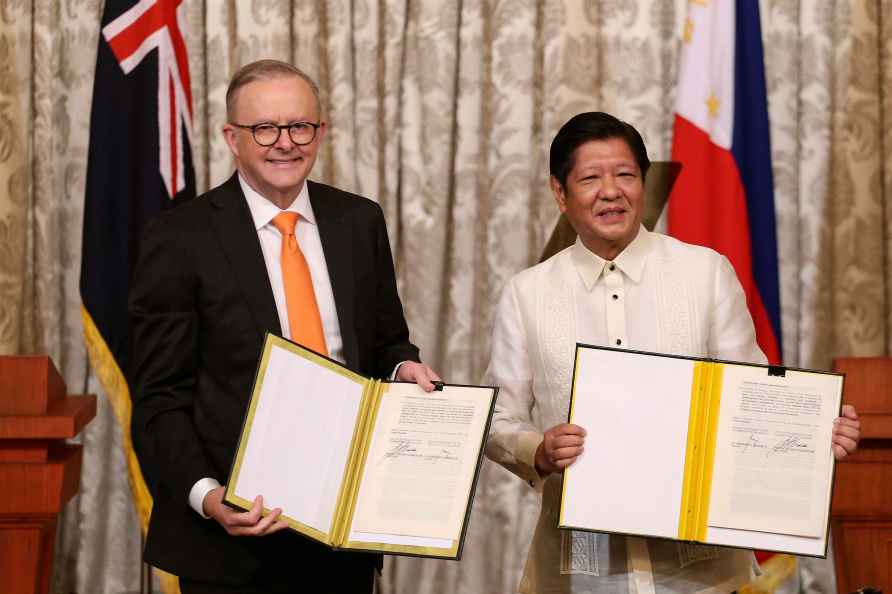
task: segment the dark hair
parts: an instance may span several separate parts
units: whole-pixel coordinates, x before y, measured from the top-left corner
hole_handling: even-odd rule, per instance
[[[588,141],[618,138],[625,141],[633,154],[644,179],[650,164],[643,138],[632,125],[604,112],[585,112],[574,116],[563,125],[552,142],[550,152],[550,172],[565,189],[567,177],[575,165],[575,153],[577,148]]]
[[[227,89],[226,98],[227,120],[232,121],[238,89],[250,83],[259,80],[266,80],[283,77],[294,76],[303,79],[310,87],[314,95],[317,106],[317,113],[321,117],[321,107],[320,92],[318,86],[310,76],[300,69],[286,62],[269,59],[263,59],[248,64],[240,68],[233,77]]]

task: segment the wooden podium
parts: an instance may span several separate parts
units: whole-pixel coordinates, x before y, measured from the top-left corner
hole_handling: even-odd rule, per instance
[[[892,592],[892,358],[841,358],[834,361],[834,370],[845,373],[844,402],[855,406],[862,423],[860,448],[854,455],[837,464],[831,516],[838,589],[840,593],[847,594],[869,585],[887,593]]]
[[[2,356],[0,360],[0,591],[4,594],[45,594],[49,591],[58,513],[75,493],[79,484],[82,456],[81,446],[65,444],[65,439],[76,436],[96,413],[96,396],[67,396],[64,382],[50,359],[45,356]]]

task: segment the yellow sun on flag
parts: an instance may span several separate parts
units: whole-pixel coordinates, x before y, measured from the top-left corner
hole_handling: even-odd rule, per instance
[[[710,93],[709,97],[706,101],[706,103],[710,117],[714,118],[718,116],[720,107],[720,102],[714,93]]]

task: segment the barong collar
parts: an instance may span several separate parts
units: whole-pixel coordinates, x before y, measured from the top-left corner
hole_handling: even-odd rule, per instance
[[[595,285],[608,266],[612,263],[633,282],[638,283],[641,279],[647,258],[652,249],[652,233],[641,226],[638,233],[633,241],[612,261],[605,260],[592,252],[584,245],[578,237],[571,249],[571,256],[575,267],[588,291],[592,291]]]

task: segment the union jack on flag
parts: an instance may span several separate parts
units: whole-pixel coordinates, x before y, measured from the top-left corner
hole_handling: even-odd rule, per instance
[[[160,170],[170,199],[185,187],[182,134],[184,127],[191,143],[192,123],[192,101],[187,52],[179,21],[183,0],[140,0],[128,10],[103,27],[102,32],[124,73],[128,74],[143,61],[148,53],[158,50],[158,103],[159,157]]]

